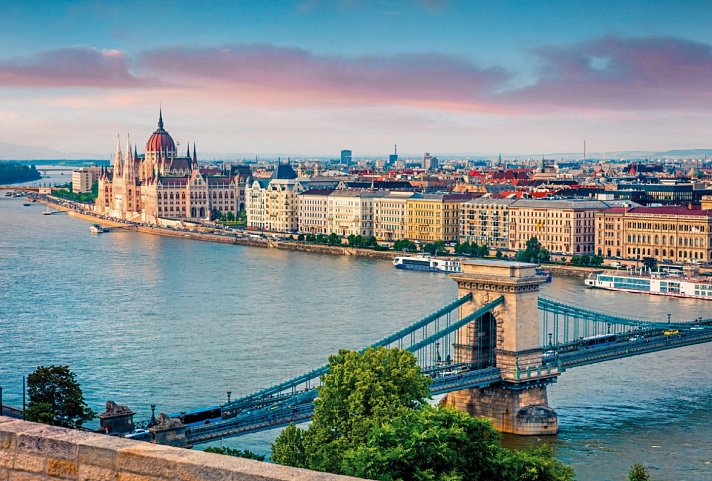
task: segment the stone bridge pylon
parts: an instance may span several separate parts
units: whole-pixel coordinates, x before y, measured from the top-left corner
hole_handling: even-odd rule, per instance
[[[555,381],[559,373],[555,370],[541,368],[542,354],[537,302],[539,286],[546,281],[543,276],[537,275],[535,264],[499,261],[463,261],[462,272],[451,276],[458,284],[458,298],[472,292],[472,300],[462,306],[462,316],[466,316],[485,304],[503,295],[505,301],[488,314],[460,329],[455,346],[455,362],[470,363],[475,369],[493,367],[500,368],[502,382],[486,388],[471,388],[448,394],[445,403],[476,416],[483,416],[492,420],[494,427],[503,432],[524,435],[556,434],[558,430],[558,419],[555,411],[548,406],[546,386]]]

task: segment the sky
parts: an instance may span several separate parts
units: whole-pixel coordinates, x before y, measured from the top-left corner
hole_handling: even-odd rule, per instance
[[[289,155],[338,156],[340,149],[351,148],[355,157],[387,155],[397,143],[400,154],[529,154],[582,151],[584,139],[590,152],[712,147],[712,8],[710,1],[666,1],[426,0],[314,0],[210,1],[186,0],[62,1],[2,0],[0,12],[0,142],[53,149],[65,153],[90,153],[109,158],[119,136],[137,142],[139,153],[156,125],[159,107],[167,129],[181,146],[195,142],[199,154],[218,156]]]

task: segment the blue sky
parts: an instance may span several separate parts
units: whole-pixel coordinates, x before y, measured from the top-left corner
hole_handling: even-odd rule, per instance
[[[677,147],[709,147],[712,130],[712,3],[708,2],[468,1],[228,1],[22,2],[5,0],[0,11],[0,141],[53,148],[66,152],[109,152],[117,132],[131,132],[137,139],[149,136],[159,102],[164,104],[166,126],[176,138],[197,142],[210,152],[329,154],[347,146],[366,156],[386,152],[396,141],[404,152],[532,153],[577,150],[585,137],[593,150],[662,149]]]

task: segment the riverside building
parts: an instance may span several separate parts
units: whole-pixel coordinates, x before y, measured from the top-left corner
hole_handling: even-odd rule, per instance
[[[209,219],[214,210],[224,214],[231,212],[235,215],[244,208],[245,186],[250,175],[248,169],[235,169],[225,172],[215,169],[200,169],[198,163],[195,144],[191,155],[189,147],[185,156],[178,156],[175,141],[165,129],[161,113],[159,113],[158,128],[149,138],[144,154],[139,155],[136,146],[132,147],[128,138],[124,153],[118,143],[110,168],[103,171],[98,179],[98,194],[95,204],[95,212],[114,218],[157,224],[178,220],[199,221]]]
[[[341,236],[358,235],[370,237],[374,235],[374,203],[377,198],[387,195],[385,191],[349,190],[336,190],[329,195],[327,201],[327,233],[335,233]]]
[[[374,235],[377,240],[394,241],[406,238],[407,220],[407,200],[415,194],[411,192],[391,192],[382,197],[375,198],[373,202],[374,210]]]
[[[603,201],[593,200],[543,200],[521,199],[512,203],[509,207],[509,248],[513,250],[525,249],[527,241],[532,237],[536,237],[543,247],[555,254],[574,255],[595,254],[595,213],[606,209],[611,206]]]
[[[712,202],[703,200],[701,206],[672,206],[650,207],[615,207],[595,213],[596,229],[596,254],[608,257],[619,257],[630,259],[654,258],[659,261],[682,262],[712,262]]]
[[[426,242],[434,242],[438,241],[453,242],[458,240],[460,220],[460,204],[473,198],[469,194],[422,194],[418,193],[410,197],[406,202],[407,211],[406,238]]]
[[[509,220],[510,214],[509,207],[516,201],[513,199],[478,198],[461,204],[459,242],[473,242],[479,245],[486,245],[492,248],[503,249],[508,248],[509,240]]]

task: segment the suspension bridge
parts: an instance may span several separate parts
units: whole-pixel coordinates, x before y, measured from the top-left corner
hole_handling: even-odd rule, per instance
[[[686,322],[654,321],[637,319],[582,307],[560,300],[538,296],[539,285],[545,281],[536,272],[534,264],[481,261],[463,264],[463,273],[450,276],[458,285],[458,296],[456,300],[418,321],[367,347],[397,347],[412,352],[416,357],[423,373],[432,378],[431,395],[447,394],[446,403],[476,415],[489,417],[500,431],[522,434],[555,434],[558,430],[558,418],[547,402],[546,387],[568,370],[576,367],[712,341],[712,319],[697,319]],[[321,377],[329,371],[325,365],[304,374],[220,405],[163,416],[150,430],[154,442],[177,445],[193,445],[307,421],[312,417]]]

